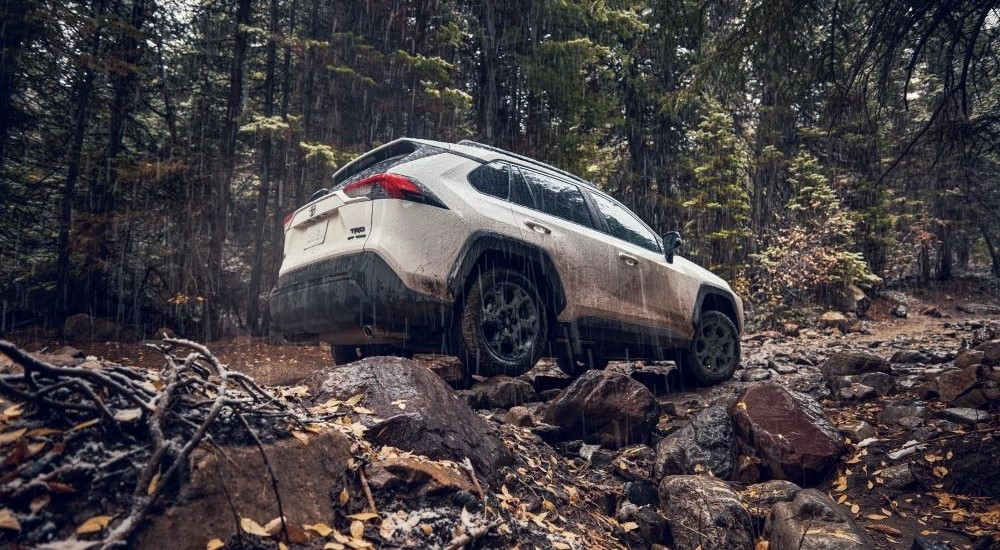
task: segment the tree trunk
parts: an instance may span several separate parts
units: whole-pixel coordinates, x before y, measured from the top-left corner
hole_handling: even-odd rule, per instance
[[[223,170],[217,179],[212,198],[212,208],[210,214],[210,229],[206,288],[208,295],[205,304],[205,340],[210,341],[221,336],[221,314],[224,291],[223,286],[223,265],[224,247],[227,236],[227,230],[231,184],[235,176],[236,152],[239,114],[243,98],[243,75],[248,43],[246,28],[250,24],[251,8],[251,0],[239,0],[234,27],[235,36],[232,61],[230,69],[226,116],[222,135],[221,152]]]
[[[261,327],[259,321],[260,302],[259,297],[261,290],[264,267],[264,241],[268,218],[268,201],[270,190],[273,139],[270,131],[265,131],[261,146],[261,181],[256,203],[257,224],[255,228],[247,311],[247,319],[248,327],[252,333],[259,334]],[[266,72],[264,88],[264,117],[271,118],[274,113],[275,70],[277,51],[275,38],[279,29],[278,0],[271,0],[269,18],[269,37],[266,49]]]
[[[29,14],[34,7],[34,3],[24,0],[0,0],[0,171],[3,167],[6,153],[6,147],[11,125],[15,118],[12,103],[16,82],[17,72],[20,65],[22,48],[36,29],[36,25],[29,21]]]

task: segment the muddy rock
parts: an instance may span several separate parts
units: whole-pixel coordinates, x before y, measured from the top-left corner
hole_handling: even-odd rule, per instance
[[[970,366],[962,369],[951,370],[941,373],[933,384],[933,387],[942,402],[947,403],[952,403],[975,387],[979,380],[980,366]]]
[[[653,395],[645,386],[625,375],[613,372],[591,370],[586,372],[569,386],[544,409],[541,421],[559,427],[559,435],[563,440],[580,439],[614,449],[627,445],[645,442],[659,418],[659,409]]]
[[[986,354],[982,351],[968,350],[964,349],[960,351],[955,359],[955,367],[962,369],[972,366],[978,365],[983,363]]]
[[[390,445],[434,458],[461,461],[468,456],[478,472],[492,477],[499,467],[510,462],[512,455],[490,426],[479,416],[437,375],[407,359],[392,357],[371,357],[345,366],[317,371],[306,381],[317,404],[332,399],[346,400],[357,394],[364,395],[360,405],[372,411],[372,415],[361,415],[360,421],[370,428],[365,437],[377,445]]]
[[[979,344],[973,351],[983,352],[983,364],[990,365],[995,365],[1000,364],[1000,340],[991,340]]]
[[[837,425],[837,429],[845,436],[855,443],[856,443],[868,438],[875,437],[877,433],[876,429],[868,423],[862,420],[853,420]]]
[[[96,318],[84,313],[80,313],[70,316],[65,320],[63,328],[63,337],[70,342],[86,343],[119,340],[124,334],[120,326],[113,322],[104,319]]]
[[[412,357],[417,363],[424,367],[429,369],[436,374],[453,387],[464,387],[465,382],[465,372],[463,367],[457,357],[429,354],[417,354]]]
[[[917,350],[902,350],[893,354],[890,360],[890,363],[899,364],[926,364],[931,362],[931,358],[926,354]]]
[[[148,526],[140,535],[137,546],[142,548],[203,550],[211,539],[239,531],[233,513],[252,519],[262,525],[279,516],[278,503],[260,451],[256,446],[225,448],[225,453],[197,451],[191,456],[188,483],[183,486],[175,504],[160,515],[154,516]],[[351,457],[351,441],[339,432],[329,431],[310,436],[309,444],[305,444],[296,439],[288,439],[264,446],[271,467],[282,476],[278,485],[282,509],[289,524],[298,525],[332,521],[331,512],[335,504],[332,500],[331,489],[343,474]]]
[[[510,408],[505,417],[508,423],[512,424],[519,427],[525,427],[530,428],[536,424],[535,420],[531,412],[527,407],[521,406],[516,406],[511,408]]]
[[[373,463],[366,468],[368,482],[371,488],[378,491],[385,490],[396,492],[407,492],[418,496],[422,496],[463,491],[475,491],[474,487],[465,473],[438,463],[413,456],[400,456],[387,458]]]
[[[735,428],[724,404],[719,404],[710,407],[696,415],[689,424],[665,437],[656,445],[656,459],[654,467],[654,475],[657,480],[667,475],[675,475],[699,473],[699,469],[709,471],[716,477],[723,479],[729,479],[733,471],[737,453],[735,435]]]
[[[874,398],[877,394],[875,388],[870,386],[858,383],[853,383],[840,389],[837,394],[838,398],[843,401],[859,401]]]
[[[940,418],[951,421],[966,424],[974,425],[978,423],[988,422],[992,416],[987,412],[973,408],[954,407],[942,410],[938,413]]]
[[[801,488],[796,484],[786,480],[772,480],[751,485],[739,491],[740,496],[747,504],[751,513],[756,519],[763,520],[770,514],[772,506],[779,502],[787,502],[792,500]]]
[[[725,482],[706,476],[666,476],[660,483],[661,508],[664,512],[672,534],[675,550],[693,550],[697,548],[708,550],[751,549],[755,547],[751,516],[738,495]]]
[[[869,542],[864,534],[845,511],[826,495],[816,489],[804,489],[796,493],[792,502],[780,502],[774,505],[772,513],[765,527],[765,533],[769,541],[769,550],[799,550],[805,548],[812,548],[828,550],[862,550],[870,547]]]
[[[845,450],[844,438],[832,424],[817,401],[806,395],[772,384],[749,387],[743,391],[738,399],[730,408],[730,414],[736,423],[738,435],[743,441],[756,450],[774,478],[815,483],[822,479]]]
[[[872,372],[878,372],[891,373],[889,363],[877,355],[861,351],[841,351],[834,354],[821,365],[821,372],[826,379],[836,376],[859,375]]]
[[[840,326],[847,325],[849,321],[846,315],[839,312],[833,311],[827,311],[820,316],[819,321],[821,326],[829,328],[839,328]]]
[[[885,468],[874,473],[875,481],[891,489],[902,490],[917,481],[910,467],[909,463],[904,463]]]
[[[502,376],[495,376],[473,386],[472,391],[476,396],[479,407],[507,409],[533,400],[535,394],[533,386],[525,380]]]
[[[907,425],[903,420],[916,418],[922,420],[926,418],[928,414],[927,408],[921,405],[890,405],[885,407],[877,413],[876,420],[880,426],[885,426],[891,429],[897,425]]]

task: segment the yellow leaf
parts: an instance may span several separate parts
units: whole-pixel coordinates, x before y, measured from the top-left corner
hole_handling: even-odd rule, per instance
[[[756,542],[755,549],[756,550],[769,550],[769,541],[761,539],[760,539]]]
[[[76,529],[76,534],[80,535],[98,533],[105,529],[113,518],[113,516],[103,515],[93,517],[87,520]]]
[[[358,539],[364,539],[364,523],[358,520],[354,520],[350,527],[350,532],[353,538]]]
[[[323,548],[326,550],[345,550],[346,547],[342,544],[334,542],[328,542]]]
[[[294,438],[298,440],[305,445],[308,445],[310,440],[309,436],[304,432],[296,430],[293,430],[291,433]]]
[[[838,505],[839,504],[843,504],[846,502],[847,498],[847,496],[845,495],[840,495],[837,500]]]
[[[874,488],[874,483],[873,482],[869,480],[867,483],[867,487],[869,490]]]
[[[0,529],[15,531],[21,531],[21,527],[19,522],[13,515],[12,511],[6,508],[0,509]]]
[[[624,522],[626,523],[621,524],[621,528],[626,532],[628,532],[634,530],[638,528],[638,524],[634,522]]]
[[[936,477],[941,478],[945,477],[948,473],[948,469],[943,466],[935,466],[933,469],[933,475]]]
[[[887,516],[891,516],[893,515],[892,512],[891,512],[885,508],[880,508],[881,513]]]
[[[870,514],[866,516],[866,518],[872,520],[882,520],[887,518],[889,516],[887,516],[880,514]]]
[[[424,534],[426,536],[431,536],[433,533],[433,527],[430,525],[425,523],[421,523],[419,526],[421,530]]]
[[[28,431],[25,427],[21,429],[7,432],[0,434],[0,445],[6,445],[14,442],[18,440]]]
[[[225,543],[220,539],[216,538],[209,541],[206,546],[206,550],[219,550],[225,547]]]
[[[343,489],[339,496],[339,502],[341,506],[345,505],[349,502],[350,496],[346,488],[344,489]]]
[[[282,542],[279,542],[278,546],[279,548],[279,550],[288,550],[288,548],[286,544]]]
[[[7,420],[19,417],[23,414],[23,407],[20,403],[6,408],[0,415],[2,415],[3,419]]]
[[[356,394],[347,400],[343,402],[343,404],[350,407],[354,407],[360,403],[364,397],[364,394]]]
[[[362,521],[367,521],[371,519],[377,518],[380,516],[376,513],[367,512],[363,513],[359,513],[346,516],[351,519]]]
[[[160,473],[159,471],[153,476],[147,489],[147,495],[153,495],[156,491],[158,487],[158,483],[160,478]]]
[[[553,541],[552,544],[553,548],[555,548],[559,550],[570,550],[572,547],[568,544],[558,541]]]
[[[852,504],[850,507],[851,512],[854,514],[858,514],[860,510],[860,506],[856,504]]]
[[[555,504],[550,501],[546,500],[543,500],[543,508],[544,508],[549,511],[556,512],[557,508]]]
[[[63,432],[60,430],[49,428],[36,428],[29,431],[26,435],[29,437],[42,437],[50,435],[59,434]]]
[[[119,411],[115,413],[114,418],[116,421],[124,423],[131,423],[139,420],[142,416],[142,410],[139,408],[132,408]]]
[[[240,520],[240,527],[242,531],[248,534],[263,537],[268,537],[269,535],[265,529],[251,518],[241,517]]]
[[[322,523],[318,523],[313,525],[303,525],[304,529],[314,532],[318,534],[322,537],[326,537],[330,535],[333,531],[333,529],[326,525]]]
[[[354,413],[359,414],[366,414],[370,415],[374,413],[372,410],[365,407],[358,406],[354,406],[352,409]]]
[[[96,425],[100,422],[100,418],[95,418],[90,420],[80,423],[74,426],[69,430],[70,432],[79,431]]]

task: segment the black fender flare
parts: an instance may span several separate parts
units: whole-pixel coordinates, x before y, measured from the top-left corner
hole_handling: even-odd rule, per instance
[[[470,235],[460,250],[448,278],[448,289],[456,304],[465,290],[466,283],[483,256],[488,254],[501,256],[510,266],[516,266],[519,262],[534,265],[543,281],[547,285],[546,294],[556,317],[565,308],[566,299],[560,276],[552,260],[545,250],[533,244],[508,236],[492,232],[478,231]]]
[[[708,283],[702,283],[698,291],[692,315],[692,326],[697,327],[706,301],[714,301],[715,303],[711,309],[718,310],[731,317],[739,332],[742,334],[744,328],[742,319],[736,306],[734,294],[730,290]]]

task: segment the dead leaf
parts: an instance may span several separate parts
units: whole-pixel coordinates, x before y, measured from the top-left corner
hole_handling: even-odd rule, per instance
[[[351,407],[358,405],[364,398],[364,394],[356,394],[347,400],[342,403],[345,405]]]
[[[0,510],[0,529],[21,532],[21,527],[19,521],[14,517],[13,513],[10,509],[4,508]]]
[[[318,523],[313,525],[305,525],[302,527],[308,531],[312,531],[316,533],[322,537],[328,537],[334,530],[325,524],[321,523]]]
[[[347,490],[347,488],[343,489],[339,496],[339,502],[341,506],[345,506],[349,501],[350,499],[350,495]]]
[[[20,439],[27,432],[27,428],[20,429],[0,434],[0,445],[7,445],[16,441]]]
[[[356,406],[352,408],[353,412],[357,414],[364,414],[369,415],[374,414],[372,410],[365,407],[357,406]]]
[[[29,507],[32,512],[36,513],[45,508],[51,501],[51,497],[46,492],[34,498],[31,502]]]
[[[350,528],[350,532],[353,538],[356,539],[363,540],[365,528],[363,521],[356,520],[352,522]]]
[[[948,469],[943,466],[935,466],[932,472],[935,477],[941,478],[945,477],[948,473]]]
[[[225,547],[225,543],[220,539],[216,538],[209,541],[206,546],[206,550],[219,550]]]
[[[83,430],[96,425],[100,422],[100,418],[95,418],[90,420],[82,422],[72,427],[69,431],[71,432]]]
[[[23,415],[23,405],[17,404],[6,408],[0,415],[5,421],[17,418]]]
[[[769,550],[769,541],[761,539],[760,539],[756,542],[755,549],[756,550]]]
[[[323,548],[326,550],[345,550],[346,546],[342,544],[335,542],[328,542]]]
[[[868,514],[866,517],[871,520],[882,520],[887,519],[888,516],[887,516],[880,514]]]
[[[114,516],[102,515],[100,516],[96,516],[89,519],[79,526],[76,530],[76,534],[79,535],[98,533],[106,529],[113,517]]]
[[[142,410],[139,408],[123,409],[115,413],[114,418],[116,421],[124,423],[130,423],[139,420],[142,416]]]
[[[422,522],[419,526],[424,535],[428,537],[432,535],[434,531],[432,526],[428,524]]]
[[[376,518],[380,518],[379,514],[370,512],[363,513],[359,513],[346,516],[351,519],[362,521],[367,521]]]
[[[147,489],[147,495],[153,495],[156,491],[158,487],[158,483],[160,478],[160,473],[159,471],[153,476]]]
[[[267,537],[269,536],[265,529],[251,518],[241,517],[240,520],[240,527],[243,532],[253,535],[263,537]]]
[[[291,433],[294,438],[298,440],[303,444],[308,445],[310,440],[309,436],[305,432],[294,430]]]
[[[851,512],[854,514],[858,514],[860,510],[860,506],[856,504],[852,504],[850,507]]]
[[[29,431],[25,436],[32,437],[44,437],[49,435],[53,435],[62,433],[62,430],[55,429],[49,428],[36,428]]]
[[[638,528],[639,527],[637,523],[633,522],[626,522],[622,524],[621,523],[621,527],[625,532],[629,532]]]

